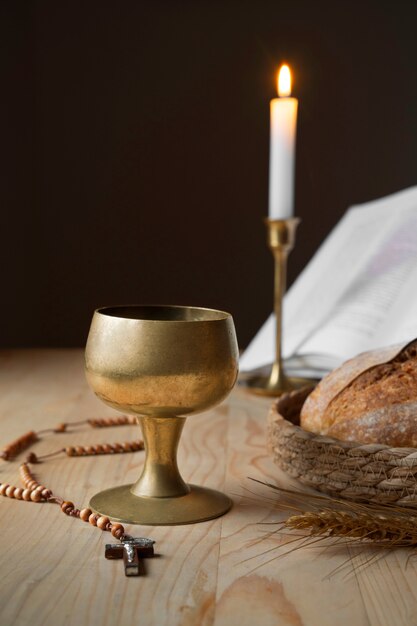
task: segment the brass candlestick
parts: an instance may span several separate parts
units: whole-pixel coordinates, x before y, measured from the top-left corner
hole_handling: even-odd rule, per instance
[[[226,495],[208,488],[186,484],[179,473],[177,462],[177,450],[186,416],[203,411],[217,404],[227,396],[235,384],[238,370],[238,349],[232,317],[226,312],[193,307],[161,306],[129,306],[99,309],[94,315],[86,348],[86,374],[88,382],[95,393],[102,401],[121,411],[137,415],[143,434],[146,456],[142,473],[136,483],[111,488],[97,494],[91,499],[90,506],[96,512],[122,522],[152,525],[171,525],[198,522],[214,518],[228,512],[232,503]]]
[[[283,299],[286,289],[287,258],[295,243],[296,230],[300,220],[299,218],[273,219],[266,218],[265,222],[267,227],[267,242],[274,258],[274,310],[276,321],[276,334],[275,359],[269,376],[255,376],[246,381],[246,385],[249,390],[259,395],[272,396],[279,396],[286,392],[311,384],[311,380],[298,377],[290,377],[285,374],[282,359],[282,307]]]

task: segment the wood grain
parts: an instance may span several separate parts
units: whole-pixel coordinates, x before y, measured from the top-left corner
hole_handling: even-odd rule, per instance
[[[314,625],[403,626],[417,623],[417,581],[414,561],[399,550],[366,565],[367,552],[358,555],[342,546],[337,550],[307,547],[284,556],[286,536],[267,537],[262,523],[277,520],[268,491],[249,481],[247,477],[292,484],[273,464],[265,448],[265,424],[269,401],[251,396],[238,389],[219,408],[187,420],[179,453],[179,463],[184,479],[227,491],[236,504],[229,514],[215,521],[180,527],[130,527],[132,534],[155,538],[157,558],[146,561],[147,577],[124,578],[122,561],[104,561],[104,545],[110,536],[62,514],[56,505],[0,499],[0,569],[2,583],[0,593],[0,623],[7,625],[85,625],[93,623],[151,626],[285,626]],[[63,422],[115,414],[99,402],[87,387],[83,371],[83,355],[81,350],[51,351],[12,351],[0,353],[0,446],[32,428],[38,430]],[[143,451],[135,454],[74,459],[56,458],[35,467],[39,480],[78,506],[86,506],[92,494],[103,488],[136,480],[143,462]],[[47,453],[64,445],[122,441],[139,437],[137,426],[98,430],[80,426],[75,433],[45,436],[32,450]],[[0,463],[0,481],[18,485],[18,461]]]

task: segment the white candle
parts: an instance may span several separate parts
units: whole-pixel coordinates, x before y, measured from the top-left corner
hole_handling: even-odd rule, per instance
[[[283,65],[280,69],[278,76],[278,98],[272,99],[270,103],[270,157],[269,180],[269,219],[285,219],[293,215],[294,193],[294,175],[296,131],[298,99],[291,97],[291,75],[288,65]]]

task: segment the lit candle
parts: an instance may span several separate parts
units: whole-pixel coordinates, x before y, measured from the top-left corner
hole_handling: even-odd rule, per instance
[[[278,75],[278,98],[272,99],[270,103],[270,158],[269,181],[269,219],[285,219],[293,216],[294,192],[294,173],[295,151],[296,129],[298,101],[291,96],[291,74],[288,65],[283,65],[280,69]]]

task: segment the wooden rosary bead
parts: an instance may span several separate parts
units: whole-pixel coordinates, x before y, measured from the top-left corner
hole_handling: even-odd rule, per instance
[[[13,487],[15,486],[9,485],[6,490],[5,493],[6,496],[10,498],[14,498],[15,489],[17,488]]]
[[[92,455],[109,454],[130,452],[144,449],[143,441],[137,439],[136,441],[110,444],[101,444],[85,446],[69,446],[63,449],[68,456],[81,456]]]
[[[120,540],[121,538],[124,534],[124,528],[121,524],[117,523],[112,523],[111,528],[111,533],[113,537]]]
[[[28,479],[31,478],[31,473],[27,464],[25,463],[24,462],[21,466],[21,471],[22,475],[26,476]]]
[[[107,526],[110,522],[110,519],[106,516],[100,516],[98,519],[96,524],[98,528],[102,529],[100,530],[105,530]]]
[[[75,508],[73,503],[69,501],[64,501],[61,505],[61,509],[64,513],[68,515],[72,509],[73,510]]]
[[[36,502],[40,502],[42,499],[41,493],[39,491],[35,490],[31,492],[30,497],[31,501]]]
[[[26,501],[30,501],[31,499],[31,493],[30,489],[27,489],[27,488],[23,490],[22,495],[22,499]]]
[[[124,453],[144,449],[144,444],[142,440],[135,440],[122,443],[89,445],[85,446],[68,446],[55,452],[38,457],[34,452],[28,454],[25,461],[19,466],[19,474],[24,487],[15,487],[6,483],[0,483],[0,494],[8,497],[27,501],[40,502],[48,501],[58,504],[63,512],[70,516],[79,518],[104,531],[110,531],[115,539],[122,540],[126,536],[124,526],[118,523],[113,524],[107,516],[101,516],[92,512],[91,508],[77,509],[72,502],[63,500],[37,481],[28,464],[35,463],[47,457],[56,455],[60,452],[64,452],[69,456],[80,456],[102,454]],[[33,442],[39,439],[37,433],[30,431],[4,448],[3,452],[0,452],[0,456],[8,460],[26,448]],[[138,423],[137,418],[128,416],[119,417],[97,420],[87,420],[90,425],[96,427],[101,427],[123,425],[133,425]],[[65,432],[71,424],[61,423],[53,429],[48,429],[39,433],[50,432]],[[76,422],[77,425],[86,422]]]
[[[125,534],[124,531],[124,529],[120,529],[116,531],[114,535],[116,539],[121,540],[122,540]]]
[[[3,459],[8,460],[16,456],[25,449],[26,449],[34,442],[38,440],[37,434],[33,431],[29,431],[17,439],[13,441],[9,444],[1,451],[0,455]]]
[[[80,511],[80,519],[85,522],[89,522],[89,518],[92,513],[91,509],[87,508],[85,508]]]
[[[87,421],[91,427],[97,428],[110,427],[112,426],[127,425],[137,424],[136,419],[129,416],[119,416],[121,417],[111,418],[91,419]]]
[[[99,516],[93,513],[89,516],[89,523],[94,526],[98,525],[97,524],[97,520]]]

